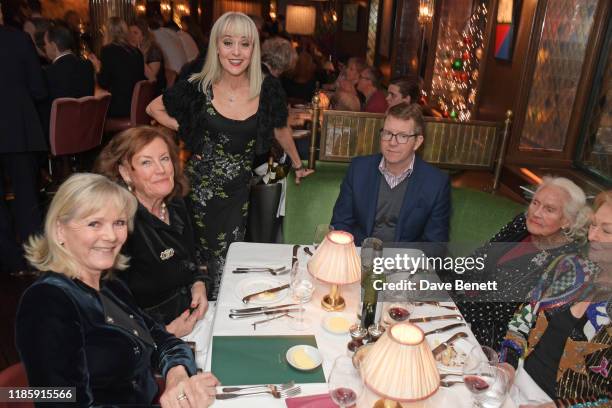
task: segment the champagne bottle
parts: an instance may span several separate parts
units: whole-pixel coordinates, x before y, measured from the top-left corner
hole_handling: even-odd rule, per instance
[[[374,273],[374,259],[382,257],[383,245],[382,241],[376,238],[368,238],[363,241],[361,251],[362,277],[361,286],[362,284],[362,301],[361,326],[367,329],[371,325],[375,322],[377,307],[378,293],[374,286],[374,282],[382,278],[380,275]]]
[[[275,166],[274,159],[271,155],[268,160],[268,167],[266,173],[263,178],[263,180],[265,184],[271,184],[276,182],[276,175],[277,177]]]

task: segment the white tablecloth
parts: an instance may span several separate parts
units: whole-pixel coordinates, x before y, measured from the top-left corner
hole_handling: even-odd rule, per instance
[[[351,336],[331,334],[322,327],[322,321],[327,312],[320,307],[320,300],[329,290],[329,286],[318,282],[312,301],[305,305],[305,313],[312,322],[311,327],[304,332],[296,332],[288,327],[286,318],[280,319],[258,326],[256,332],[251,325],[252,321],[265,319],[265,317],[233,320],[228,317],[230,309],[245,307],[236,293],[237,286],[241,280],[252,277],[252,274],[232,274],[232,270],[239,266],[291,266],[292,245],[243,243],[233,243],[229,249],[224,273],[217,302],[214,308],[214,319],[212,323],[212,333],[207,333],[206,327],[210,327],[210,316],[201,323],[195,336],[200,344],[197,360],[200,365],[205,360],[205,368],[208,372],[211,366],[212,342],[209,341],[212,336],[233,335],[237,336],[254,335],[282,335],[313,334],[323,357],[323,370],[327,379],[334,360],[338,356],[347,354],[347,345]],[[423,402],[412,404],[404,404],[405,407],[471,407],[471,395],[462,383],[448,388],[441,387],[434,396]],[[284,400],[277,400],[270,396],[255,396],[223,401],[216,401],[214,406],[225,407],[286,407]],[[359,283],[342,287],[342,295],[346,301],[348,307],[343,311],[356,319],[359,308],[360,296]],[[468,327],[464,327],[440,334],[426,336],[430,346],[445,340],[458,331],[465,331],[471,336],[467,339],[463,339],[456,343],[457,347],[468,350],[471,344],[478,344]],[[432,306],[416,307],[412,317],[449,314],[449,310]],[[327,384],[301,384],[303,395],[328,393]],[[371,407],[378,397],[367,389],[359,400],[358,407]],[[418,323],[425,331],[453,323],[448,321]],[[265,278],[275,278],[280,284],[289,282],[288,274],[276,277],[265,273]],[[279,304],[292,303],[289,293],[284,299],[279,299]],[[509,398],[503,408],[511,408],[515,406]],[[208,352],[204,353],[202,349],[204,344],[208,344]],[[306,260],[305,255],[300,255],[301,260]]]

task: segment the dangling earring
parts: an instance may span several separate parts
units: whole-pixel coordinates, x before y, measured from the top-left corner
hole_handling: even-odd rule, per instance
[[[570,228],[566,227],[562,227],[561,230],[564,235],[566,238],[570,238],[571,234]]]
[[[127,186],[127,188],[129,192],[133,192],[133,188],[132,188],[131,184],[128,183]]]
[[[64,242],[63,241],[59,241],[60,246],[64,246]]]

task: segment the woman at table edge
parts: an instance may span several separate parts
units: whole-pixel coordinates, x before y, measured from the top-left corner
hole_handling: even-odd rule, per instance
[[[76,406],[87,406],[111,404],[151,404],[159,390],[152,369],[158,369],[166,380],[166,388],[160,400],[162,406],[183,407],[205,407],[212,404],[218,382],[212,374],[197,374],[192,352],[184,342],[169,333],[136,306],[127,287],[119,280],[112,278],[112,270],[125,269],[129,260],[119,252],[132,226],[137,200],[123,188],[101,175],[85,173],[73,175],[60,186],[50,205],[45,222],[43,235],[31,238],[26,246],[27,257],[31,264],[44,273],[22,296],[16,317],[16,344],[31,387],[75,387]]]
[[[537,385],[556,401],[537,405],[538,408],[608,406],[612,397],[610,393],[611,381],[608,377],[612,360],[612,326],[610,322],[610,297],[612,293],[612,189],[597,195],[594,202],[594,213],[588,232],[589,244],[588,251],[583,258],[567,257],[562,259],[551,268],[550,274],[553,278],[546,288],[534,290],[531,301],[523,304],[511,320],[502,348],[501,359],[517,367],[520,359],[525,359],[523,368],[533,379]],[[575,353],[580,346],[585,351]]]
[[[206,295],[207,277],[202,273],[195,256],[195,245],[191,220],[183,198],[189,191],[188,182],[181,168],[178,149],[168,130],[156,127],[142,126],[129,129],[115,136],[105,147],[96,160],[94,171],[127,188],[138,199],[138,207],[134,219],[134,227],[121,251],[131,259],[129,267],[117,274],[128,286],[139,306],[158,322],[166,325],[166,330],[178,337],[191,333],[197,321],[203,318],[208,307],[208,301]]]

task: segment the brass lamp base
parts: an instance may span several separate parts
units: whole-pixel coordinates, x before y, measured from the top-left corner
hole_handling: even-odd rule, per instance
[[[321,301],[321,305],[325,310],[330,311],[340,311],[345,309],[346,305],[345,300],[341,297],[338,285],[335,284],[331,286],[331,292],[324,296]]]

